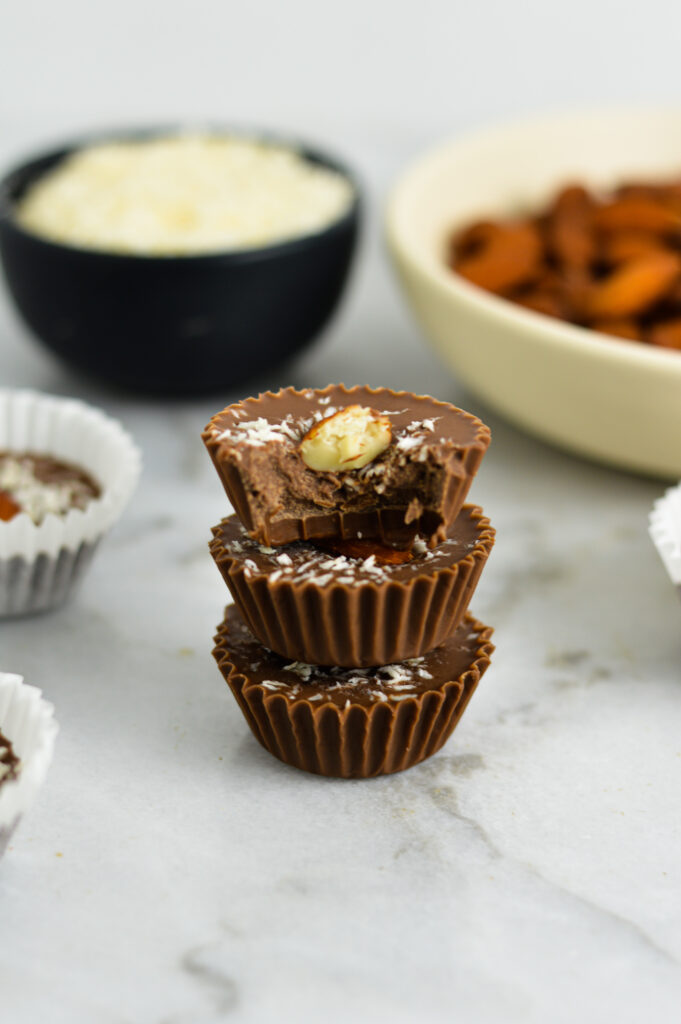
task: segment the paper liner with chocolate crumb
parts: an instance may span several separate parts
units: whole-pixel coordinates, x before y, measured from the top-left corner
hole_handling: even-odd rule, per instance
[[[21,676],[0,672],[0,857],[2,856],[19,822],[32,805],[44,781],[51,761],[58,728],[52,705],[43,699],[40,690],[25,683]]]
[[[347,778],[367,778],[404,770],[432,755],[446,742],[460,719],[478,683],[490,663],[492,630],[468,615],[447,642],[422,657],[369,670],[326,668],[299,662],[289,662],[263,647],[251,634],[236,608],[229,606],[215,639],[214,657],[257,740],[272,754],[289,765],[317,774]]]
[[[681,597],[681,483],[673,488],[669,488],[662,497],[656,500],[649,516],[649,533],[671,580]]]
[[[384,548],[370,541],[340,541],[325,545],[300,542],[278,548],[264,547],[250,537],[234,515],[214,527],[210,551],[250,631],[267,647],[290,660],[355,668],[385,664],[420,656],[445,641],[463,618],[494,542],[495,532],[479,507],[466,505],[448,531],[444,543],[430,551],[423,540],[417,540],[411,551]]]
[[[417,533],[432,547],[446,538],[447,528],[457,517],[490,441],[490,430],[473,415],[429,397],[382,389],[333,385],[321,390],[287,388],[232,404],[212,418],[202,436],[235,511],[251,536],[267,546],[328,537],[377,538],[384,543],[408,545]],[[391,443],[364,467],[345,471],[318,471],[307,466],[300,452],[301,441],[314,425],[352,405],[371,410],[391,422]]]
[[[14,751],[12,742],[4,736],[0,729],[0,786],[17,777],[20,761]]]

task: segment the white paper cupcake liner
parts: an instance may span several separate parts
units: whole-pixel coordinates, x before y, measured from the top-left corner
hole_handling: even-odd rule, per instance
[[[100,497],[90,501],[84,510],[71,509],[64,515],[49,514],[38,527],[25,512],[0,525],[0,617],[46,610],[64,602],[74,591],[100,539],[120,516],[137,483],[141,467],[141,455],[131,437],[116,420],[78,400],[57,398],[31,391],[0,389],[0,451],[27,452],[50,456],[75,464],[93,477],[101,489]]]
[[[649,518],[649,532],[668,573],[674,585],[678,588],[681,596],[681,484],[667,490],[664,496],[656,501]]]
[[[43,699],[40,690],[24,683],[21,676],[0,672],[0,731],[11,743],[14,751],[20,762],[17,777],[0,784],[0,857],[19,821],[32,804],[46,776],[52,757],[58,726],[54,718],[52,705]]]

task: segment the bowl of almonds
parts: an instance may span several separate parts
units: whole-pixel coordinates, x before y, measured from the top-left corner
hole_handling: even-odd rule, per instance
[[[681,111],[619,109],[526,121],[445,144],[421,158],[405,172],[392,190],[387,213],[387,233],[391,256],[406,297],[427,337],[456,376],[482,399],[519,426],[577,454],[640,473],[671,478],[681,476],[681,220]]]

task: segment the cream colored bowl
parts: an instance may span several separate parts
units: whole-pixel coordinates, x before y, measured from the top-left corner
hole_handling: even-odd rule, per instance
[[[575,179],[596,187],[610,187],[626,179],[681,177],[681,110],[617,110],[531,120],[451,142],[423,156],[403,174],[391,193],[386,217],[389,249],[408,300],[427,337],[458,379],[513,423],[564,448],[607,463],[656,476],[681,478],[681,353],[609,337],[516,306],[475,287],[449,270],[443,260],[451,231],[484,215],[499,216],[540,208],[558,187]]]

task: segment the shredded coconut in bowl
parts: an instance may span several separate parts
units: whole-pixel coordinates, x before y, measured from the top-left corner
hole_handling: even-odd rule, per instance
[[[353,185],[342,174],[304,158],[292,148],[252,139],[204,134],[180,134],[143,140],[97,144],[74,153],[38,180],[17,205],[16,218],[26,230],[60,243],[118,253],[171,256],[255,248],[317,232],[342,217],[353,201]]]

